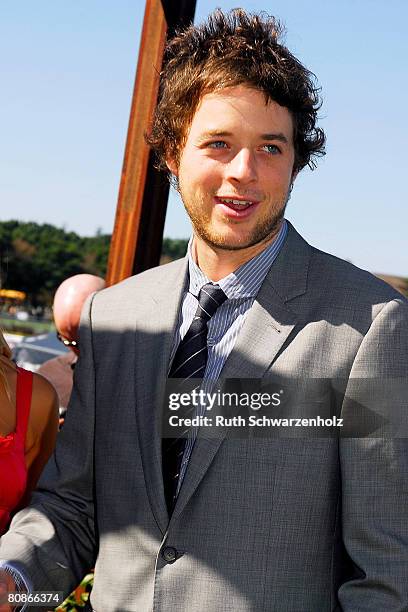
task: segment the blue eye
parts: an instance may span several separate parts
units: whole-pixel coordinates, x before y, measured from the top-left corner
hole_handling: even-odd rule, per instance
[[[262,147],[267,152],[273,154],[277,154],[281,152],[278,146],[274,144],[267,144]]]
[[[208,147],[217,149],[219,148],[223,148],[227,146],[225,142],[223,141],[215,141],[208,144]]]

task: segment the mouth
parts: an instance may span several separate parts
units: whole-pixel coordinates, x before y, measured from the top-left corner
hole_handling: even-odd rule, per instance
[[[233,198],[215,197],[216,204],[220,206],[225,214],[228,216],[236,218],[243,218],[249,216],[259,203],[259,201],[241,198]]]

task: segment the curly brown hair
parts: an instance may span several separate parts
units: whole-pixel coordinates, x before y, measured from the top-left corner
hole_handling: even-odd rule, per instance
[[[230,87],[245,85],[264,93],[266,101],[273,100],[291,112],[294,124],[295,172],[308,165],[313,170],[316,165],[316,158],[325,154],[325,135],[322,129],[316,126],[318,111],[321,105],[315,75],[308,70],[279,41],[284,31],[279,21],[265,13],[249,14],[239,8],[226,13],[217,8],[201,25],[189,27],[176,33],[165,49],[158,103],[150,133],[146,135],[146,140],[156,153],[159,168],[166,169],[165,159],[172,159],[178,164],[188,131],[200,100],[205,94]]]

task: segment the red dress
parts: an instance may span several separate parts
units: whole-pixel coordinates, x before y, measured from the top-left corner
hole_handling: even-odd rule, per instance
[[[32,373],[17,367],[16,408],[16,431],[6,436],[0,436],[0,535],[5,531],[10,520],[11,512],[18,506],[25,492],[27,480],[27,471],[25,463],[25,441],[32,394]]]

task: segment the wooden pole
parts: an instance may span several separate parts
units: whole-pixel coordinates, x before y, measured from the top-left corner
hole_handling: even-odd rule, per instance
[[[161,0],[147,0],[146,4],[133,97],[131,107],[126,146],[119,190],[117,209],[108,262],[107,285],[116,283],[132,274],[134,257],[141,218],[142,203],[149,156],[149,148],[144,141],[144,133],[152,118],[157,98],[160,71],[167,27]]]
[[[107,285],[116,283],[134,273],[153,267],[159,263],[169,187],[166,176],[154,168],[152,155],[144,140],[144,134],[152,120],[157,100],[161,67],[166,35],[171,35],[176,27],[191,22],[194,16],[196,0],[147,0],[145,10],[136,76],[131,108],[115,221],[108,262]]]

